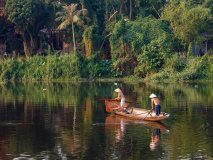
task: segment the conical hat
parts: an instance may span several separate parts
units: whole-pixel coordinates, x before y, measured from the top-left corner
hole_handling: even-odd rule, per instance
[[[114,92],[123,92],[118,88],[114,90],[116,91]]]
[[[156,95],[152,93],[149,97],[150,98],[158,97]]]

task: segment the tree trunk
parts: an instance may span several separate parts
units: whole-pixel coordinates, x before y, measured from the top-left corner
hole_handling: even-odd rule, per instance
[[[76,47],[75,40],[74,27],[74,23],[72,21],[72,27],[73,37],[74,49],[74,53],[76,53]]]
[[[130,13],[129,20],[133,19],[132,18],[132,0],[130,0]]]
[[[29,31],[27,32],[29,33],[31,42],[30,43],[30,52],[32,53],[30,53],[32,56],[34,47],[33,42],[33,37]]]
[[[123,19],[122,13],[123,7],[123,6],[126,2],[127,4],[127,0],[123,1],[125,0],[122,0],[122,2],[120,8],[120,12],[119,12]]]
[[[20,31],[20,34],[22,35],[23,41],[23,45],[26,59],[28,57],[29,53],[26,39],[24,32],[25,31]]]
[[[120,8],[119,14],[121,15],[122,14],[123,6],[124,3],[123,0],[122,1]]]

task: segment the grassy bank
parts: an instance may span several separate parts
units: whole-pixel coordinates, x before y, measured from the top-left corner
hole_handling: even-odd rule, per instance
[[[196,81],[201,81],[212,80],[213,76],[213,57],[206,55],[202,57],[195,57],[185,58],[175,55],[167,59],[166,62],[160,70],[150,75],[147,75],[145,79],[133,75],[126,77],[122,77],[121,72],[117,69],[114,66],[110,61],[101,61],[95,56],[92,58],[84,58],[79,54],[67,54],[63,55],[49,55],[45,57],[43,56],[36,56],[25,59],[26,58],[21,58],[17,60],[11,59],[5,59],[0,61],[0,81],[10,81],[8,80],[16,81],[103,81],[114,81],[137,82],[141,82],[145,81],[154,82],[173,82]]]
[[[146,81],[154,81],[173,82],[182,82],[201,81],[205,81],[212,80],[213,76],[213,57],[206,54],[207,55],[205,55],[201,57],[188,57],[188,58],[175,55],[169,58],[167,58],[166,62],[163,66],[158,73],[153,74],[146,77]]]
[[[74,54],[66,54],[61,56],[55,55],[49,55],[45,57],[43,56],[34,56],[26,59],[22,58],[17,60],[11,59],[6,59],[0,62],[0,80],[3,81],[11,80],[18,81],[56,81],[54,80],[63,81],[65,80],[70,81],[82,81],[86,79],[90,79],[102,77],[112,77],[116,75],[113,68],[112,64],[106,61],[100,61],[95,58],[89,58],[91,59],[84,58],[79,54],[74,55]]]

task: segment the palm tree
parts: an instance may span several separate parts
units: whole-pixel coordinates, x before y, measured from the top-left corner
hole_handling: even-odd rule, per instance
[[[73,40],[74,46],[74,54],[76,51],[75,34],[74,33],[74,23],[76,23],[80,21],[81,17],[86,15],[87,13],[87,9],[83,9],[77,10],[77,8],[78,4],[77,4],[71,3],[73,4],[67,5],[66,4],[62,6],[62,10],[61,12],[57,12],[56,15],[57,16],[59,17],[54,20],[58,21],[62,21],[62,22],[58,27],[58,29],[65,29],[70,25],[72,25]]]

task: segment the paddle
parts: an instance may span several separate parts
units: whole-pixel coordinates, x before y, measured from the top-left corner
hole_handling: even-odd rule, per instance
[[[148,113],[143,119],[141,122],[151,113],[153,109],[151,109]]]

